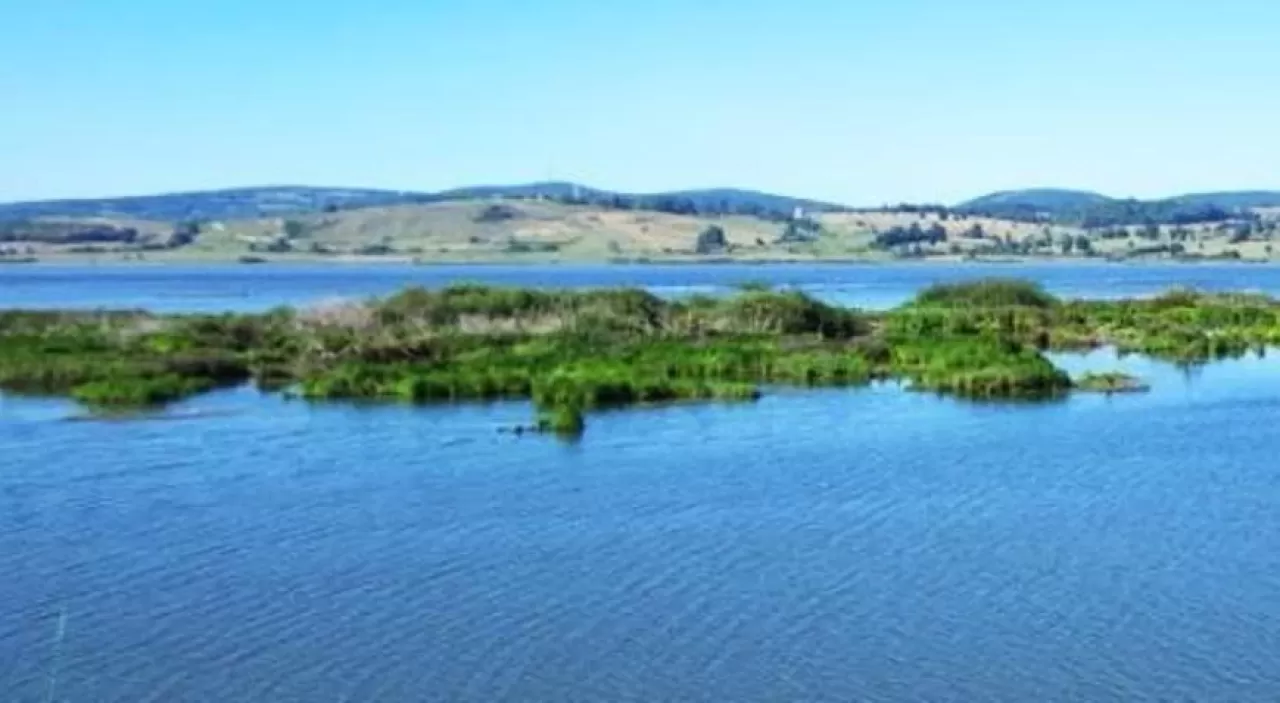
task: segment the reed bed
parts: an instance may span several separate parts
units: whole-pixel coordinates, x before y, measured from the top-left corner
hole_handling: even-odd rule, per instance
[[[409,289],[383,299],[331,301],[305,309],[280,309],[253,315],[156,315],[138,311],[76,312],[0,311],[0,390],[72,397],[93,407],[114,408],[158,405],[252,380],[266,390],[288,389],[315,400],[363,399],[429,403],[531,399],[544,430],[580,433],[584,415],[596,409],[685,400],[751,400],[762,385],[853,386],[888,377],[906,381],[914,388],[978,399],[1037,399],[1061,396],[1075,385],[1042,352],[1105,346],[1185,363],[1198,363],[1280,344],[1280,303],[1265,296],[1178,291],[1147,299],[1108,301],[1062,301],[1027,282],[998,279],[931,287],[893,311],[871,313],[827,305],[801,293],[754,286],[729,296],[666,300],[639,289],[533,290],[462,284],[439,290]]]

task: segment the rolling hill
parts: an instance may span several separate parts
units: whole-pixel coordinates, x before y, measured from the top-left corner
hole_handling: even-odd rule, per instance
[[[1229,191],[1210,193],[1194,193],[1165,198],[1145,200],[1115,198],[1093,192],[1056,189],[1031,189],[998,192],[967,201],[956,206],[955,211],[1023,221],[1037,221],[1083,226],[1088,228],[1152,223],[1161,224],[1183,224],[1226,221],[1255,209],[1280,206],[1280,191]]]
[[[0,263],[70,260],[115,261],[235,261],[286,260],[463,262],[468,261],[515,262],[690,261],[731,260],[752,261],[857,259],[864,260],[1030,256],[1035,257],[1233,257],[1264,261],[1276,253],[1271,243],[1280,225],[1280,212],[1253,211],[1261,220],[1243,219],[1186,226],[1084,229],[1075,226],[1013,220],[938,209],[819,212],[800,221],[779,221],[751,215],[686,214],[530,198],[498,200],[491,197],[331,209],[280,216],[178,223],[120,218],[47,218],[0,222]],[[722,243],[706,251],[700,242],[709,230],[718,230]]]
[[[1050,212],[1087,207],[1109,202],[1115,199],[1101,194],[1089,191],[1047,188],[1001,191],[982,196],[957,205],[955,209],[973,211],[990,211],[1002,209],[1012,209],[1036,212]]]
[[[1280,207],[1280,191],[1263,191],[1232,191],[1208,193],[1197,193],[1178,196],[1167,199],[1164,201],[1186,206],[1197,207],[1213,206],[1231,210]]]
[[[547,182],[527,184],[474,186],[435,192],[394,191],[373,189],[294,186],[273,186],[111,198],[0,203],[0,220],[23,220],[54,217],[113,217],[171,222],[201,220],[239,220],[396,205],[483,199],[544,199],[638,210],[652,210],[682,214],[705,213],[787,217],[798,207],[810,212],[843,210],[843,205],[749,190],[721,188],[638,194],[604,190],[567,182]]]
[[[598,189],[570,182],[554,181],[528,184],[475,186],[451,189],[432,194],[432,200],[439,201],[502,198],[524,199],[541,198],[583,204],[614,206],[622,205],[624,209],[670,211],[686,210],[677,214],[707,213],[724,214],[767,214],[779,216],[789,216],[798,208],[807,212],[829,212],[847,210],[846,206],[829,202],[737,188],[716,188],[668,191],[652,193],[633,193]]]
[[[427,195],[384,190],[349,188],[320,188],[300,186],[260,187],[95,199],[79,199],[0,203],[0,221],[56,217],[118,217],[158,221],[241,219],[284,215],[320,211],[326,208],[359,208],[428,199]]]
[[[950,208],[936,205],[854,209],[827,202],[750,190],[720,188],[631,195],[564,182],[542,183],[478,186],[435,192],[284,186],[113,198],[0,204],[0,262],[86,257],[105,260],[156,259],[377,258],[420,261],[529,260],[589,261],[720,257],[746,260],[1006,256],[1232,256],[1269,260],[1276,251],[1271,243],[1280,229],[1280,191],[1244,191],[1192,194],[1157,200],[1118,199],[1087,191],[1044,188],[993,193]],[[707,252],[696,242],[714,227],[722,244]]]
[[[296,216],[288,219],[266,218],[223,222],[204,228],[189,250],[217,257],[224,252],[290,253],[393,254],[430,259],[490,259],[532,254],[579,260],[601,260],[613,257],[654,256],[691,251],[699,232],[714,223],[721,225],[730,244],[740,248],[763,249],[777,239],[784,228],[780,224],[745,216],[707,217],[635,210],[620,210],[531,199],[498,203],[488,199],[452,199],[422,204],[402,204]]]

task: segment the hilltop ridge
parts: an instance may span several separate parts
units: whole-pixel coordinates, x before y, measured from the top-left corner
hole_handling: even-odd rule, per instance
[[[958,204],[954,209],[958,211],[1010,219],[1078,225],[1087,228],[1122,225],[1167,224],[1184,224],[1225,221],[1253,209],[1280,207],[1280,191],[1257,190],[1192,193],[1154,199],[1118,198],[1090,191],[1048,188],[1037,188],[996,192]]]
[[[848,208],[835,203],[737,188],[714,188],[645,193],[629,193],[599,189],[570,182],[541,182],[524,184],[467,186],[434,192],[358,188],[279,185],[102,198],[68,199],[0,203],[0,221],[56,217],[117,217],[164,221],[203,220],[238,220],[374,207],[481,199],[547,199],[579,204],[607,205],[616,208],[668,211],[687,214],[712,211],[722,214],[734,213],[788,218],[797,208],[807,211],[834,211]]]
[[[275,186],[127,197],[0,204],[0,262],[86,256],[94,260],[200,258],[212,260],[371,257],[427,261],[542,260],[588,261],[698,259],[772,260],[976,258],[987,257],[1219,258],[1270,260],[1280,220],[1280,191],[1237,191],[1185,195],[1159,200],[1118,199],[1089,191],[1043,188],[993,193],[955,206],[906,204],[856,209],[824,201],[735,188],[715,188],[632,195],[565,182],[544,182],[518,185],[473,186],[435,192],[299,186]]]
[[[720,187],[633,193],[598,188],[568,181],[550,181],[519,184],[474,185],[433,191],[279,185],[99,198],[44,200],[0,203],[0,222],[46,218],[119,218],[167,222],[207,220],[241,220],[398,205],[486,199],[544,199],[573,204],[632,210],[649,210],[676,214],[745,215],[785,221],[796,212],[812,213],[892,211],[918,209],[946,210],[1023,221],[1043,221],[1087,227],[1144,224],[1149,221],[1172,224],[1224,220],[1244,210],[1280,207],[1280,191],[1250,190],[1191,193],[1153,199],[1119,198],[1092,191],[1049,187],[997,191],[950,206],[905,204],[879,207],[859,207],[825,200],[733,187]]]

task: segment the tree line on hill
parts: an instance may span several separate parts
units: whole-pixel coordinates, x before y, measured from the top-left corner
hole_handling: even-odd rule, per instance
[[[797,208],[807,211],[828,211],[844,209],[836,204],[749,190],[719,188],[644,194],[630,194],[596,189],[562,181],[527,184],[472,187],[435,192],[419,192],[297,186],[261,187],[111,198],[0,203],[0,221],[34,220],[40,218],[126,217],[133,219],[174,222],[189,220],[209,221],[293,216],[310,213],[333,212],[399,204],[424,204],[464,200],[515,200],[536,199],[617,209],[648,210],[687,215],[742,215],[781,220],[790,217]]]
[[[1172,200],[1146,201],[1130,199],[1076,204],[1047,209],[1026,203],[1013,203],[960,209],[966,214],[1031,223],[1049,223],[1076,226],[1089,230],[1126,225],[1184,225],[1221,222],[1252,216],[1248,212],[1226,208],[1210,203],[1189,203]]]
[[[0,242],[6,243],[25,242],[64,245],[89,244],[133,244],[139,240],[140,234],[136,228],[99,224],[87,224],[29,221],[0,222]]]
[[[613,193],[592,193],[585,195],[556,195],[522,199],[533,199],[573,206],[585,206],[624,211],[647,211],[686,216],[744,216],[777,222],[784,222],[793,219],[796,210],[769,206],[758,202],[728,199],[698,198],[680,195],[625,195]]]
[[[904,203],[873,208],[849,208],[839,204],[749,190],[723,188],[632,194],[602,190],[565,182],[542,182],[526,184],[471,187],[435,192],[293,186],[247,188],[113,198],[0,203],[0,221],[35,220],[45,218],[119,217],[163,222],[202,221],[280,217],[410,203],[422,204],[462,200],[544,199],[557,202],[625,210],[647,210],[682,215],[741,215],[782,222],[792,218],[798,208],[806,213],[873,211],[935,215],[939,220],[972,215],[1031,222],[1077,226],[1089,229],[1141,224],[1180,225],[1222,222],[1239,219],[1257,207],[1280,207],[1280,191],[1246,191],[1192,194],[1153,200],[1117,199],[1091,192],[1038,189],[995,193],[955,206],[926,203]]]
[[[1009,203],[950,207],[938,204],[918,204],[902,203],[869,210],[858,209],[854,212],[884,212],[896,214],[914,214],[923,217],[932,216],[943,221],[973,217],[982,217],[1028,223],[1074,226],[1089,230],[1132,225],[1186,225],[1260,219],[1253,212],[1239,209],[1230,209],[1210,203],[1182,202],[1173,200],[1155,201],[1142,201],[1130,199],[1056,206],[1047,208],[1027,203]]]

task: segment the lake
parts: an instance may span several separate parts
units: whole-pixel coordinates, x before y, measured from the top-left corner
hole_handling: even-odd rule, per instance
[[[1214,290],[1253,290],[1280,295],[1280,266],[1236,264],[1087,264],[1069,263],[941,265],[922,264],[628,265],[560,265],[538,266],[498,265],[274,265],[9,265],[0,267],[0,307],[108,307],[182,311],[263,310],[274,306],[307,304],[328,298],[365,297],[388,294],[410,285],[437,287],[460,281],[513,286],[562,287],[643,286],[661,294],[717,293],[747,282],[766,282],[780,286],[797,287],[830,302],[873,308],[894,307],[931,283],[994,276],[1027,278],[1038,281],[1056,294],[1069,297],[1129,297],[1152,294],[1179,285]]]
[[[497,432],[532,415],[524,402],[427,408],[298,403],[240,388],[196,398],[151,421],[81,421],[69,402],[0,397],[0,687],[7,701],[99,702],[432,701],[1274,701],[1280,699],[1280,436],[1266,429],[1280,414],[1280,363],[1255,356],[1187,369],[1105,351],[1055,357],[1069,371],[1126,369],[1152,383],[1148,395],[1081,396],[1043,404],[979,404],[904,391],[891,384],[851,390],[771,390],[755,405],[695,404],[597,414],[577,444]],[[626,283],[667,291],[718,290],[743,280],[770,279],[853,304],[889,306],[932,280],[994,274],[1035,278],[1059,294],[1145,295],[1176,284],[1280,292],[1280,270],[1267,267],[853,266],[757,267],[332,268],[238,267],[200,269],[11,267],[0,272],[5,305],[124,305],[172,309],[248,309],[463,279],[581,286]]]

